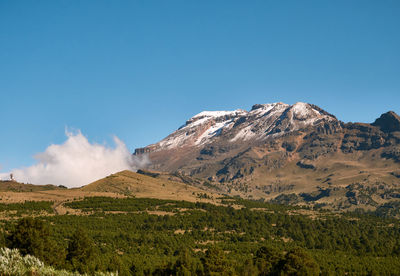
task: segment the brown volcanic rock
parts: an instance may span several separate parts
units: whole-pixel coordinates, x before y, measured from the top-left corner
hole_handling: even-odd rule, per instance
[[[341,150],[344,152],[352,152],[355,150],[367,150],[376,149],[385,146],[387,143],[388,135],[381,131],[379,128],[369,124],[355,123],[350,123],[345,125],[345,134],[343,138]]]

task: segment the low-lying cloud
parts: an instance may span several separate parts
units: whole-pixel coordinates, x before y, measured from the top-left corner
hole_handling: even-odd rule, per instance
[[[80,131],[73,133],[66,131],[67,140],[62,144],[58,145],[54,144],[49,146],[44,152],[34,155],[37,163],[29,167],[19,169],[15,169],[10,172],[18,182],[37,184],[46,184],[63,185],[70,188],[83,186],[113,173],[124,170],[135,170],[145,165],[149,160],[145,157],[139,158],[131,154],[124,143],[116,137],[114,137],[115,146],[111,147],[104,145],[89,142],[88,140]],[[0,175],[2,179],[10,173]]]

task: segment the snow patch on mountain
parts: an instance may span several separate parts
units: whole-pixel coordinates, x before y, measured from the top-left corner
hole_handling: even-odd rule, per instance
[[[200,145],[206,143],[213,137],[219,136],[223,130],[223,129],[231,127],[233,123],[231,119],[230,121],[217,123],[209,128],[196,140],[195,145]]]
[[[211,117],[216,118],[226,116],[235,116],[239,113],[241,113],[245,112],[245,111],[238,109],[239,110],[229,111],[204,111],[192,117],[192,119],[202,117]]]
[[[307,104],[302,102],[298,102],[292,106],[292,110],[294,114],[304,117],[311,114],[312,112],[312,108]]]
[[[229,140],[229,142],[234,142],[240,140],[246,141],[251,139],[256,136],[256,133],[252,132],[251,130],[252,126],[250,125],[240,130],[236,135],[236,136]]]

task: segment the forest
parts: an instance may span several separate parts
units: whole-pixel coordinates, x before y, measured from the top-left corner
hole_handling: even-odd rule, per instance
[[[10,214],[7,218],[1,218],[0,247],[17,248],[22,255],[33,255],[46,264],[57,269],[92,275],[96,272],[116,272],[120,275],[345,275],[400,275],[400,225],[397,219],[377,213],[359,211],[350,213],[339,213],[232,198],[221,198],[221,205],[205,203],[139,198],[88,197],[64,204],[71,212],[64,215],[55,215],[51,207],[53,202],[27,202],[19,204],[0,204],[0,212]]]

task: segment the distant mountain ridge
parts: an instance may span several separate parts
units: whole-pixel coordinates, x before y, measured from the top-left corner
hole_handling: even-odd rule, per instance
[[[140,149],[136,149],[134,155],[148,154],[151,161],[150,169],[169,172],[177,172],[191,176],[205,179],[228,194],[286,202],[325,204],[342,208],[349,208],[362,205],[371,207],[400,198],[400,117],[392,111],[383,114],[373,123],[345,123],[338,120],[335,116],[315,105],[300,102],[292,105],[280,103],[254,105],[250,111],[241,110],[229,111],[206,111],[193,116],[181,127],[161,141]]]

